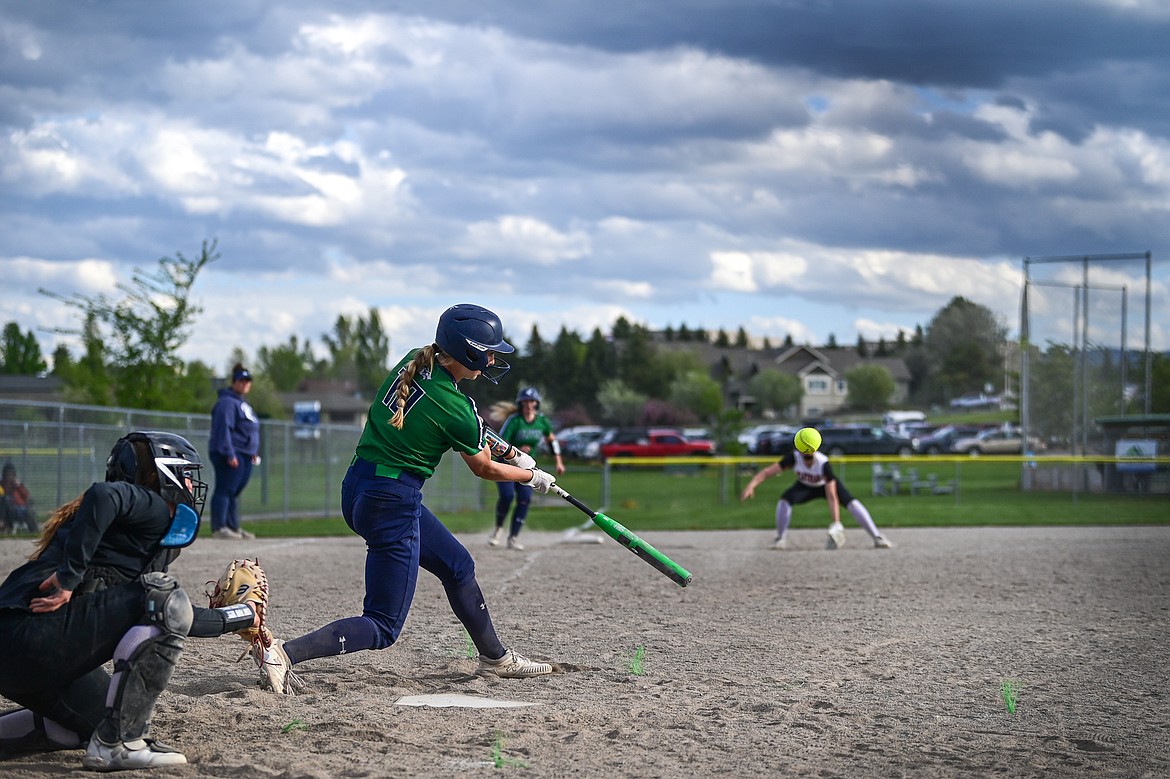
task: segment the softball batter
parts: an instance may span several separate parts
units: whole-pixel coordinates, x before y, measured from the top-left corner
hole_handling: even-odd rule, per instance
[[[367,541],[363,615],[339,619],[311,633],[275,646],[294,664],[320,657],[387,648],[399,638],[413,598],[420,566],[440,579],[454,613],[463,624],[479,652],[478,674],[520,678],[552,673],[551,664],[532,662],[499,641],[475,575],[475,566],[469,552],[422,502],[421,488],[449,449],[458,452],[475,475],[486,480],[518,482],[546,494],[556,478],[536,467],[533,458],[516,450],[509,462],[494,462],[484,440],[484,424],[473,401],[459,390],[458,381],[483,377],[495,383],[510,367],[497,355],[512,353],[514,348],[504,340],[502,323],[494,313],[478,305],[460,304],[447,309],[439,319],[434,344],[409,352],[388,375],[373,402],[354,457],[342,485],[342,512],[347,525]]]

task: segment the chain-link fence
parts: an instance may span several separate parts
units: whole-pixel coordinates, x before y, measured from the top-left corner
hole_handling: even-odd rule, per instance
[[[186,437],[205,457],[204,478],[214,490],[214,471],[210,466],[206,451],[210,427],[210,414],[183,414],[103,407],[0,400],[0,463],[11,463],[32,497],[34,513],[41,519],[85,490],[92,482],[104,480],[106,456],[117,439],[131,430],[166,430]],[[325,424],[305,426],[283,421],[261,420],[261,463],[255,468],[250,482],[241,497],[241,514],[245,520],[340,516],[340,483],[351,460],[362,429],[358,426]],[[480,510],[486,503],[481,483],[456,456],[448,455],[434,476],[425,483],[424,494],[429,507],[437,511]]]
[[[1116,442],[1103,429],[1100,419],[1150,413],[1150,284],[1151,254],[1136,254],[1036,257],[1024,259],[1024,287],[1021,305],[1021,380],[1020,403],[1021,421],[1029,451],[1087,456],[1114,455]],[[1089,470],[1085,469],[1082,488],[1088,488]]]

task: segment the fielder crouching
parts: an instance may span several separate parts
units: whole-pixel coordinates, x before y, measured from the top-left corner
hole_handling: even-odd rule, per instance
[[[200,479],[201,462],[197,451],[181,436],[163,432],[133,432],[116,442],[107,460],[106,481],[93,484],[82,495],[59,508],[48,521],[29,561],[12,572],[0,587],[0,694],[21,706],[0,714],[0,758],[30,751],[85,748],[84,768],[108,771],[187,763],[185,755],[148,737],[154,706],[171,677],[187,636],[210,637],[251,627],[260,619],[247,603],[222,609],[197,608],[166,569],[197,534],[207,487]],[[101,666],[112,659],[114,671],[110,676]]]
[[[741,493],[741,502],[754,497],[755,488],[765,480],[792,469],[798,480],[781,495],[776,507],[776,536],[770,548],[777,550],[789,549],[787,534],[794,506],[819,498],[826,499],[830,513],[827,548],[838,549],[845,544],[845,533],[840,518],[840,506],[844,507],[873,540],[874,548],[891,549],[893,544],[881,534],[864,504],[853,496],[835,475],[827,457],[818,451],[821,441],[820,433],[812,428],[803,428],[796,433],[794,440],[796,451],[787,452],[779,462],[767,466],[755,474]]]

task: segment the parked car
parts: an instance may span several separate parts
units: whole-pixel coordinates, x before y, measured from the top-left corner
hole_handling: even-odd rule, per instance
[[[778,426],[761,434],[758,439],[755,454],[763,454],[780,456],[794,449],[794,436],[798,428],[785,426]]]
[[[893,434],[881,428],[865,426],[840,426],[821,429],[822,438],[821,451],[830,456],[869,454],[877,454],[881,455],[894,454],[908,456],[913,453],[913,445],[910,439]]]
[[[701,455],[710,455],[714,453],[714,443],[709,440],[688,440],[680,430],[669,428],[633,428],[612,430],[602,441],[599,448],[601,457],[607,459],[618,457],[663,457]]]
[[[950,407],[958,409],[977,409],[998,408],[1000,404],[1000,399],[996,396],[989,395],[982,393],[967,393],[950,401]]]
[[[972,437],[978,434],[983,428],[977,425],[945,425],[925,435],[910,437],[915,453],[933,455],[953,452],[953,443],[958,439]]]
[[[561,445],[562,453],[566,458],[586,459],[586,449],[589,443],[599,440],[605,434],[605,428],[598,426],[577,426],[563,429],[556,433],[556,438]]]
[[[787,435],[790,439],[796,429],[788,425],[770,424],[760,424],[743,431],[737,436],[737,440],[746,448],[747,452],[752,454],[763,453],[770,453],[769,449],[761,450],[760,445],[764,442],[769,442],[772,435]]]
[[[983,430],[973,437],[957,439],[953,444],[954,452],[977,456],[985,454],[1022,454],[1024,450],[1022,433],[1017,429],[1007,429],[1000,427]],[[1045,447],[1043,442],[1032,435],[1029,439],[1029,451],[1042,451]]]

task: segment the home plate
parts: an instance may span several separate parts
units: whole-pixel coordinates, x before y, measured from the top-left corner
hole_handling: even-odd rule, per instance
[[[581,529],[573,528],[563,532],[560,542],[566,544],[598,544],[604,542],[604,536],[598,533],[581,532]]]
[[[456,694],[426,694],[404,696],[395,701],[396,705],[424,707],[498,708],[524,707],[538,704],[516,701],[510,701]]]

